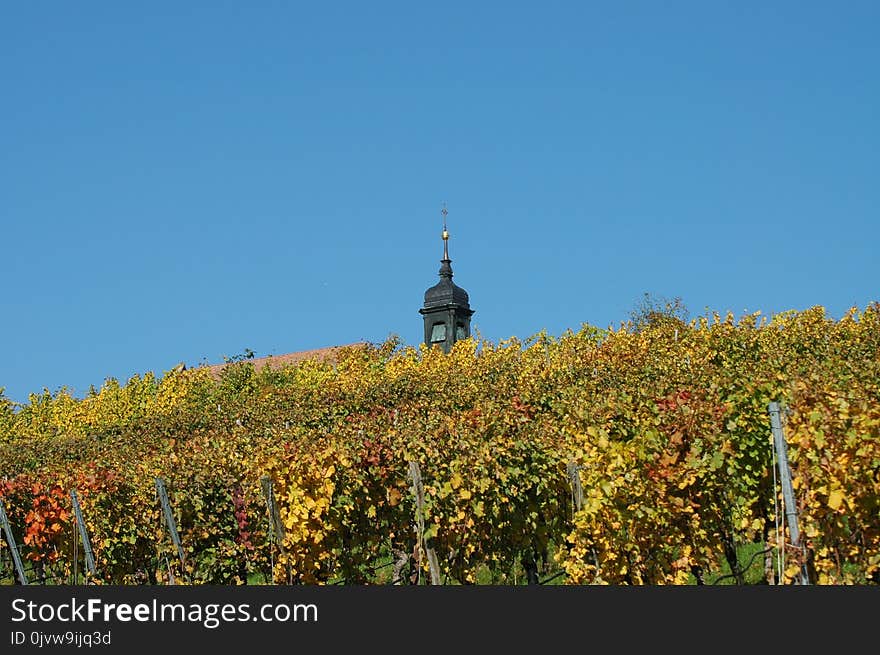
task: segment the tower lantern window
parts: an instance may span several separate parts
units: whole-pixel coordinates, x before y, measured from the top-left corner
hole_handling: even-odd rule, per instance
[[[443,343],[446,339],[446,323],[437,323],[433,325],[430,339],[431,343]]]

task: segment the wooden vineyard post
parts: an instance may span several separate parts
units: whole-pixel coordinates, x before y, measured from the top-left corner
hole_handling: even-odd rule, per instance
[[[789,528],[792,545],[801,552],[803,560],[800,573],[797,578],[798,585],[810,585],[805,562],[806,551],[804,546],[801,542],[798,523],[797,507],[793,489],[791,471],[787,454],[787,448],[780,417],[780,408],[778,402],[771,402],[768,406],[771,421],[771,425],[774,441],[774,447],[777,454],[777,462],[783,494],[784,512]]]
[[[17,545],[12,532],[5,509],[5,506],[2,499],[0,499],[0,522],[4,531],[6,541],[9,546],[11,552],[14,565],[21,585],[28,585],[27,579],[25,574],[23,565],[18,550]]]
[[[579,473],[580,469],[574,461],[568,461],[567,468],[572,494],[572,503],[573,515],[580,511],[583,505],[583,489]]]
[[[275,546],[283,555],[284,528],[280,514],[274,495],[274,489],[272,481],[267,475],[261,478],[261,485],[263,494],[266,501],[268,518],[270,547],[270,562],[272,579],[272,583],[275,584],[275,573],[274,552]]]
[[[167,494],[164,482],[161,478],[155,477],[155,484],[164,515],[165,521],[173,543],[176,547],[181,564],[181,574],[186,577],[185,560],[185,554],[178,533],[176,524]],[[173,575],[169,565],[169,576],[171,576],[173,583]]]
[[[77,537],[77,530],[74,526],[72,533],[72,570],[71,585],[77,585],[78,581],[78,573],[79,551]]]
[[[573,460],[569,460],[567,464],[567,471],[571,490],[572,508],[572,521],[583,506],[583,488],[580,476],[580,468]],[[597,573],[599,569],[595,549],[592,549],[593,558]]]
[[[439,565],[436,554],[433,548],[433,537],[424,540],[425,527],[424,500],[424,489],[419,464],[415,461],[409,461],[409,473],[412,483],[412,491],[416,505],[417,539],[421,554],[423,544],[428,561],[432,585],[441,585]],[[421,567],[419,562],[419,571]]]
[[[82,542],[85,555],[87,570],[87,575],[86,582],[88,583],[89,579],[94,578],[96,574],[96,570],[93,552],[91,548],[89,536],[84,522],[76,491],[72,489],[70,493],[76,523],[80,538]],[[76,573],[74,573],[74,582],[76,582]]]
[[[572,519],[574,520],[575,515],[582,509],[584,501],[584,496],[583,487],[580,475],[581,467],[576,464],[573,460],[569,460],[567,464],[567,471],[571,488],[572,502]],[[593,561],[597,574],[600,570],[598,558],[595,548],[591,548]]]

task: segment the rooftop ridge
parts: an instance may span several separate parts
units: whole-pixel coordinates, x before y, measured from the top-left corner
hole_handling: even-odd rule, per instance
[[[232,361],[214,364],[200,364],[195,370],[206,370],[213,378],[219,378],[222,372],[227,366],[237,363],[248,363],[253,365],[255,371],[261,370],[267,366],[272,370],[276,370],[285,366],[311,360],[316,361],[330,361],[335,362],[337,354],[343,349],[369,346],[368,342],[355,342],[349,344],[339,345],[275,355],[270,355],[237,361]]]

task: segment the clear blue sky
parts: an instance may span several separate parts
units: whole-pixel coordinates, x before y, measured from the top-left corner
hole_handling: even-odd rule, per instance
[[[379,2],[338,3],[255,2],[5,3],[0,12],[0,221],[1,232],[0,383],[9,398],[24,403],[29,393],[66,386],[78,397],[107,378],[220,361],[250,348],[259,356],[397,336],[411,346],[422,341],[422,292],[437,280],[441,202],[448,202],[454,280],[470,292],[475,327],[484,338],[527,337],[545,328],[553,336],[588,323],[603,327],[623,321],[645,292],[661,297],[680,296],[693,316],[712,310],[777,312],[823,304],[834,317],[879,299],[878,210],[880,196],[880,2]]]

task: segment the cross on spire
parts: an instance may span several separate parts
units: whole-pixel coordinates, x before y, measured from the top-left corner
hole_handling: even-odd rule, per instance
[[[447,225],[446,218],[448,213],[445,200],[442,207],[441,212],[443,219],[443,226],[442,237],[444,244],[444,250],[443,261],[449,261],[448,249],[448,245],[449,233],[447,229]]]

